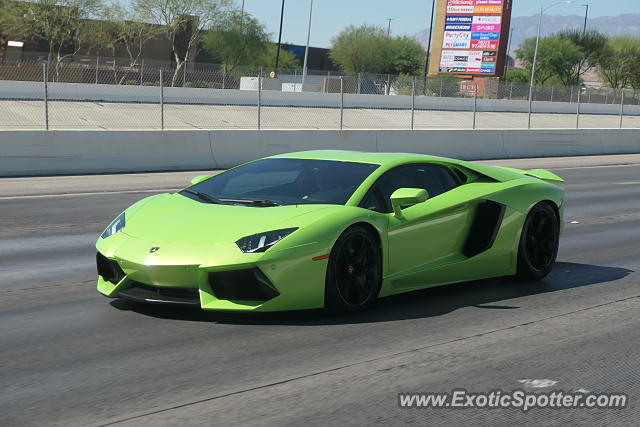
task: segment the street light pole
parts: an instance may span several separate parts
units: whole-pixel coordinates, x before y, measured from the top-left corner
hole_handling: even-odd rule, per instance
[[[309,50],[312,19],[313,7],[313,0],[310,0],[309,18],[308,27],[308,31],[305,51],[303,67],[302,83],[301,88],[301,93],[304,89],[304,86],[307,73],[307,67]]]
[[[281,11],[280,21],[279,32],[279,36],[277,46],[276,56],[275,69],[276,76],[277,76],[279,64],[280,50],[282,36],[283,20],[284,12],[285,0],[282,0]]]
[[[512,27],[511,26],[508,44],[507,53],[507,57],[505,61],[505,69],[504,73],[506,79],[506,75],[509,69],[509,54],[511,50],[513,35],[514,28]]]
[[[541,28],[542,15],[543,15],[544,10],[541,6],[539,17],[537,31],[536,43],[535,48],[531,74],[530,80],[529,97],[528,125],[529,130],[531,127],[532,102],[534,80],[537,58]]]
[[[541,24],[544,11],[549,9],[554,6],[560,4],[569,4],[573,3],[573,0],[565,0],[554,3],[546,8],[541,7],[538,21],[536,41],[533,61],[530,80],[529,97],[528,128],[532,127],[531,126],[532,102],[534,81],[537,59],[540,39],[541,29]]]

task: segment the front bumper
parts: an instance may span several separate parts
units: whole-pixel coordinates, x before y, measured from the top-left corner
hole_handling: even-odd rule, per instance
[[[98,276],[97,291],[108,297],[122,297],[142,302],[199,306],[204,310],[277,311],[320,308],[324,306],[324,289],[327,259],[313,261],[312,258],[330,252],[329,242],[319,242],[277,251],[277,246],[262,253],[244,254],[234,244],[206,246],[150,242],[134,238],[120,232],[106,239],[99,239],[96,245],[99,260],[103,256],[103,268]],[[119,269],[121,274],[111,274]],[[110,266],[107,270],[104,266],[105,262]],[[155,251],[151,253],[151,248],[159,248]]]

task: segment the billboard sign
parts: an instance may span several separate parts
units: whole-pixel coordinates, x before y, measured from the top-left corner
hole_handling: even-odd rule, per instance
[[[502,22],[507,22],[508,28],[508,19],[503,19],[508,8],[510,13],[511,0],[440,0],[446,2],[446,13],[444,21],[444,30],[439,70],[443,73],[455,73],[485,75],[496,75],[498,63],[502,63],[506,50],[501,48],[501,41],[509,29],[504,26]]]

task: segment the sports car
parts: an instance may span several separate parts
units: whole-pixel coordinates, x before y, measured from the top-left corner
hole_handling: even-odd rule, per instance
[[[530,280],[542,279],[553,269],[563,222],[563,189],[555,184],[563,180],[545,169],[519,170],[427,155],[318,150],[278,155],[249,162],[213,176],[196,176],[184,190],[144,198],[118,215],[97,240],[98,291],[106,296],[150,303],[193,305],[206,310],[270,311],[327,308],[340,312],[352,312],[364,309],[380,297],[453,283],[506,276]]]

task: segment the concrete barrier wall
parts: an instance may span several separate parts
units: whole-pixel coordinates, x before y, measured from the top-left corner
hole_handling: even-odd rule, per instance
[[[19,176],[42,175],[210,169],[226,168],[261,157],[280,153],[318,149],[342,149],[366,151],[422,153],[471,160],[540,157],[640,153],[640,130],[603,130],[451,130],[389,131],[357,130],[342,131],[292,130],[272,131],[238,130],[202,131],[196,130],[174,131],[0,131],[0,176]]]
[[[160,87],[125,85],[103,85],[72,83],[49,83],[48,88],[49,98],[53,100],[118,102],[127,103],[151,103],[158,104],[160,100]],[[169,103],[179,103],[218,105],[257,105],[257,91],[243,91],[232,89],[214,89],[169,87],[164,89],[164,102]],[[261,101],[263,106],[340,108],[340,94],[308,93],[296,93],[264,90]],[[411,109],[412,96],[389,96],[365,94],[344,94],[344,108],[383,109]],[[473,98],[434,97],[418,96],[414,99],[416,109],[450,111],[472,111],[474,102]],[[43,100],[43,82],[0,81],[0,99],[18,99]],[[477,109],[481,112],[512,112],[527,113],[529,108],[529,101],[500,99],[477,99]],[[533,105],[533,112],[540,113],[576,114],[577,103],[536,101]],[[583,114],[602,114],[617,115],[620,111],[620,105],[600,104],[583,104],[580,109]],[[640,115],[640,106],[626,105],[625,115]]]
[[[201,167],[211,168],[213,166],[209,131],[176,132],[172,131],[159,132],[101,131],[0,131],[0,176],[75,174],[110,172],[125,172],[167,170],[186,170]]]

